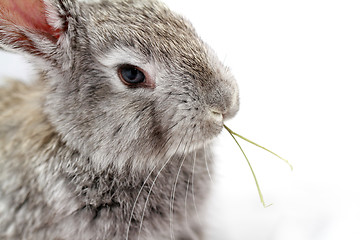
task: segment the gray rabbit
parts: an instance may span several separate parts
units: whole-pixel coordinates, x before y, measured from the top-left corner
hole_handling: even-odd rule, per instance
[[[103,240],[164,239],[203,239],[200,216],[211,186],[207,172],[212,164],[211,141],[223,130],[223,121],[235,115],[239,106],[238,90],[235,80],[229,71],[217,58],[212,51],[197,35],[190,23],[157,1],[149,0],[88,1],[62,0],[0,0],[0,48],[25,54],[38,70],[38,80],[30,84],[16,81],[7,81],[0,89],[0,239],[32,239],[37,240],[84,239]]]

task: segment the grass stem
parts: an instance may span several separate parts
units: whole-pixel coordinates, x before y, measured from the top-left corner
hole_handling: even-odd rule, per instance
[[[254,178],[258,192],[260,199],[262,204],[265,208],[271,206],[272,204],[266,205],[264,199],[259,184],[254,171],[249,160],[246,155],[244,151],[235,137],[236,136],[268,152],[276,156],[287,163],[290,167],[292,171],[293,170],[293,166],[285,159],[281,157],[273,152],[250,140],[236,133],[229,128],[225,125],[224,126],[226,130],[227,130],[234,140],[240,149],[246,160],[248,164]]]

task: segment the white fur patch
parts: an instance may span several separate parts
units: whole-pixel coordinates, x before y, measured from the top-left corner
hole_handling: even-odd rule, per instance
[[[63,23],[61,19],[59,18],[57,9],[51,4],[49,0],[44,0],[44,2],[46,6],[46,10],[47,20],[49,24],[50,25],[55,29],[61,29]]]

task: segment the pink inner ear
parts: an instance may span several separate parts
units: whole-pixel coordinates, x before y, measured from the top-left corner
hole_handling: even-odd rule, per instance
[[[0,0],[0,10],[1,18],[13,23],[13,24],[37,31],[45,33],[53,37],[58,38],[60,34],[60,31],[55,29],[49,25],[46,18],[46,14],[45,5],[42,0]]]

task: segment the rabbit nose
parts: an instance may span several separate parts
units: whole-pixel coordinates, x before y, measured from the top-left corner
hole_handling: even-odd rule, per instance
[[[237,112],[239,108],[239,98],[237,88],[233,88],[229,87],[221,90],[218,88],[213,89],[212,93],[208,96],[207,102],[209,107],[209,110],[212,116],[215,120],[222,121],[230,118],[234,116]]]
[[[239,109],[239,105],[240,99],[239,101],[239,96],[237,88],[235,89],[237,90],[232,93],[234,94],[231,94],[229,98],[230,98],[228,107],[226,113],[224,115],[224,119],[228,119],[234,117],[238,111]]]

